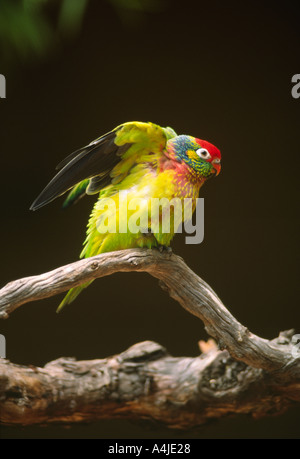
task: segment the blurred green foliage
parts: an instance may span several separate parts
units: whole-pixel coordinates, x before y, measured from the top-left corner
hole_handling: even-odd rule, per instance
[[[87,6],[95,0],[0,0],[0,47],[2,56],[9,61],[14,61],[19,58],[26,60],[31,58],[47,56],[50,51],[58,47],[62,40],[71,39],[80,32]],[[160,12],[164,7],[167,0],[96,0],[104,3],[109,2],[123,22],[128,25],[134,24],[146,13]]]

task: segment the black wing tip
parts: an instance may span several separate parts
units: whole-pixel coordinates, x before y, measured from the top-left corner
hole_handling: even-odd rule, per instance
[[[52,199],[40,200],[40,197],[38,197],[31,205],[29,209],[29,210],[34,211],[35,211],[43,207],[49,203],[54,200],[54,198]]]
[[[30,211],[34,211],[38,209],[40,206],[38,202],[38,198],[36,199],[35,199],[29,208]]]
[[[41,204],[35,202],[32,204],[31,205],[29,209],[31,211],[35,211],[39,209],[45,205],[47,203],[39,203]]]
[[[107,154],[116,153],[116,158],[118,155],[117,149],[121,155],[132,145],[127,143],[119,148],[114,142],[117,133],[114,130],[97,139],[86,146],[72,153],[66,158],[59,163],[56,169],[59,169],[59,171],[48,184],[42,192],[30,206],[30,210],[35,211],[46,205],[65,193],[83,180],[97,175],[97,173],[94,174],[90,164],[88,155],[98,148],[104,145]],[[103,174],[104,179],[108,174],[109,170],[114,167],[118,160],[110,161],[106,164],[106,155],[103,158],[103,166],[107,172]],[[82,166],[82,162],[85,169],[86,175],[78,174],[75,167]],[[94,167],[98,166],[96,156],[96,162],[94,159]]]
[[[111,131],[94,140],[85,146],[81,148],[76,150],[70,154],[65,158],[56,166],[55,170],[60,170],[70,162],[78,156],[84,153],[87,153],[95,148],[101,144],[105,143],[111,139],[113,139],[116,137],[116,133],[113,131]]]

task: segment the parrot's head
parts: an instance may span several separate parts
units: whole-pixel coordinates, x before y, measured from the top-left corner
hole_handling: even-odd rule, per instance
[[[219,149],[209,142],[190,136],[184,135],[180,135],[169,140],[167,144],[167,150],[177,161],[186,163],[196,174],[202,178],[207,179],[220,173],[221,167],[221,154]]]

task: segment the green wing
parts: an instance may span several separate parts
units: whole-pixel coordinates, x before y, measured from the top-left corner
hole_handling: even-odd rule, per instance
[[[65,202],[64,207],[75,202],[86,193],[93,194],[98,192],[110,183],[116,184],[123,180],[134,165],[143,162],[154,162],[162,155],[168,139],[177,135],[171,128],[163,128],[152,123],[130,122],[119,126],[112,131],[100,137],[85,147],[74,152],[62,161],[57,167],[59,171],[37,198],[31,206],[31,210],[35,210],[49,203],[69,190],[71,190]]]
[[[90,181],[89,179],[85,179],[74,186],[68,194],[68,195],[63,204],[63,208],[66,208],[73,204],[77,203],[80,199],[86,195],[86,190],[88,186]]]

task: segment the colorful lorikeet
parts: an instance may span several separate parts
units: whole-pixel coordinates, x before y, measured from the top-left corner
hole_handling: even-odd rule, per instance
[[[180,199],[191,198],[193,212],[200,188],[208,178],[219,174],[221,167],[221,155],[219,149],[207,141],[186,135],[177,135],[171,127],[164,128],[149,122],[129,122],[121,125],[70,155],[56,167],[59,171],[33,203],[31,209],[35,211],[69,190],[64,206],[72,204],[86,194],[99,194],[88,223],[87,234],[80,257],[90,257],[101,253],[129,248],[144,247],[151,248],[168,247],[174,235],[174,228],[167,232],[162,231],[161,226],[152,228],[154,221],[150,219],[148,206],[141,206],[141,219],[146,212],[146,229],[133,234],[128,230],[127,224],[130,213],[121,211],[120,199],[126,195],[127,203],[133,198],[140,198],[147,205],[152,198]],[[114,202],[112,212],[117,223],[115,232],[99,232],[99,222],[103,216],[105,204],[109,198]],[[72,302],[84,288],[91,282],[71,289],[64,298],[58,309]],[[118,231],[119,224],[125,225],[125,232]],[[159,217],[161,225],[161,211]]]

